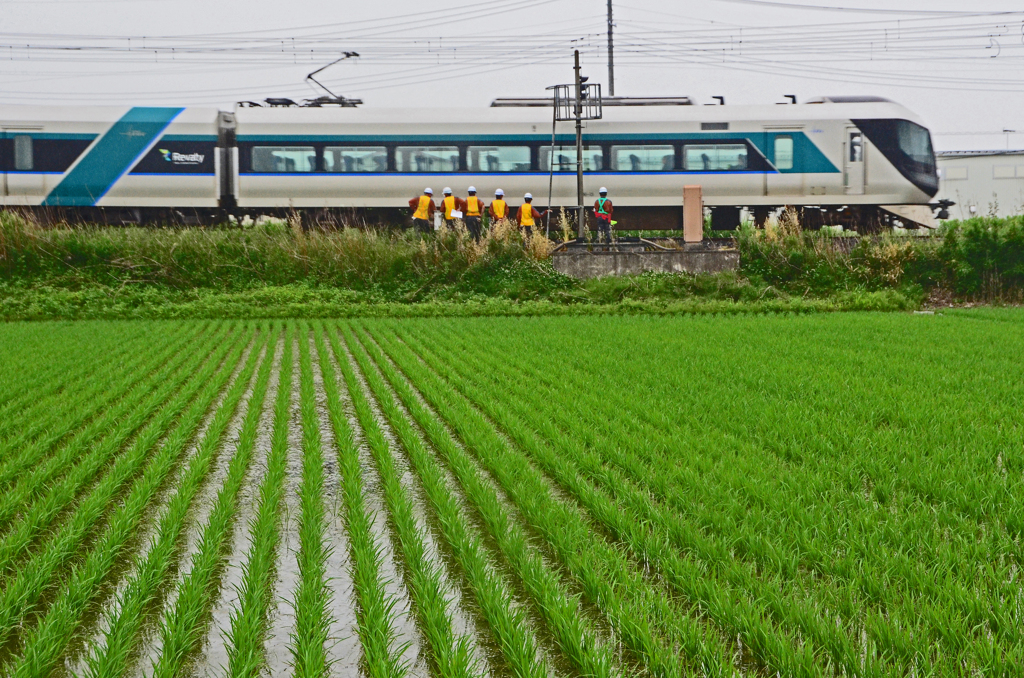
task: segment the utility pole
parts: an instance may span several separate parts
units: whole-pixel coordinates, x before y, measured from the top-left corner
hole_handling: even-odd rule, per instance
[[[582,83],[579,50],[574,50],[575,91],[575,105],[574,110],[576,126],[577,170],[577,194],[578,216],[578,237],[581,241],[584,237],[585,215],[584,201],[582,127]]]
[[[614,63],[613,36],[613,11],[612,0],[607,0],[607,24],[608,54],[608,64],[609,96],[615,96]]]

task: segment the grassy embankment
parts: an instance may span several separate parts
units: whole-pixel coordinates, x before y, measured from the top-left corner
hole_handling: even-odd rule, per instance
[[[888,235],[852,241],[822,232],[803,231],[794,219],[783,218],[763,230],[742,230],[734,234],[742,261],[739,272],[697,276],[661,274],[579,281],[560,275],[552,268],[540,238],[525,247],[518,233],[499,228],[477,246],[462,233],[448,232],[422,241],[409,234],[350,230],[325,232],[272,224],[249,228],[165,229],[121,228],[42,228],[12,213],[0,213],[0,319],[90,318],[239,318],[559,314],[823,311],[838,310],[908,310],[932,302],[1019,303],[1024,295],[1024,217],[949,222],[931,238]]]

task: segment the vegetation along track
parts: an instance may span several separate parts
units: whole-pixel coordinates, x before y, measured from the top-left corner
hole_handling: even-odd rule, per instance
[[[0,676],[431,676],[461,678],[552,676],[1024,676],[1024,425],[1024,311],[985,309],[933,315],[876,314],[724,317],[587,317],[5,324],[0,332]]]

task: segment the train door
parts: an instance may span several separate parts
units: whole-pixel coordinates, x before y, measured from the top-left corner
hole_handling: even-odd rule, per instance
[[[765,144],[769,161],[774,169],[765,172],[764,194],[768,196],[797,196],[804,194],[804,175],[800,167],[798,155],[798,138],[804,134],[801,127],[765,128]]]
[[[14,204],[31,204],[42,199],[44,192],[44,175],[38,171],[37,166],[34,140],[31,132],[8,128],[4,132],[4,145],[9,155],[5,173],[5,196],[9,196]]]
[[[855,127],[847,127],[844,145],[844,185],[846,194],[855,195],[861,195],[865,193],[865,173],[866,169],[864,137],[860,130]]]
[[[235,117],[233,113],[220,112],[218,118],[218,142],[215,152],[215,172],[218,190],[218,203],[221,208],[230,209],[237,207],[238,185],[238,153],[236,132],[237,126]]]

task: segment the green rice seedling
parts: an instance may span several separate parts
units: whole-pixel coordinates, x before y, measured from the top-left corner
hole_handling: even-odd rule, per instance
[[[572,467],[574,450],[562,448],[566,456],[560,456],[541,442],[538,435],[506,413],[498,412],[493,400],[484,391],[473,389],[472,394],[484,412],[499,422],[512,439],[522,446],[538,464],[584,506],[595,519],[632,550],[637,561],[657,568],[660,574],[692,600],[699,600],[702,608],[708,609],[714,619],[728,630],[742,634],[745,644],[755,652],[765,664],[788,675],[817,675],[819,670],[814,645],[799,643],[784,630],[770,624],[752,604],[743,600],[723,603],[719,582],[702,581],[695,588],[693,578],[699,576],[693,565],[665,547],[668,541],[664,533],[650,529],[649,523],[626,507],[618,506],[602,489],[588,485]],[[454,424],[468,441],[489,430],[489,423],[477,414],[475,426]],[[470,444],[481,456],[481,460],[496,473],[500,473],[502,467],[487,463],[484,454],[486,448],[483,443]],[[436,369],[444,371],[445,365],[431,358],[422,345],[417,345],[418,352]],[[534,469],[535,484],[540,488],[545,486]],[[512,461],[522,464],[523,460],[510,457]]]
[[[184,351],[172,363],[168,374],[164,374],[158,389],[140,403],[135,403],[136,409],[116,410],[96,423],[100,426],[112,428],[108,435],[85,454],[77,445],[60,455],[71,468],[64,478],[33,478],[41,484],[50,479],[51,485],[43,484],[40,490],[46,494],[36,502],[29,501],[32,495],[26,491],[24,498],[17,487],[8,496],[25,500],[25,506],[9,506],[11,511],[22,510],[21,519],[0,540],[0,573],[9,573],[18,565],[18,559],[27,555],[33,542],[72,503],[83,488],[88,487],[103,470],[113,467],[128,456],[133,448],[122,449],[131,436],[153,414],[166,404],[167,399],[190,377],[203,354]],[[132,471],[126,470],[123,480],[129,478]],[[80,458],[77,464],[72,463],[76,453]],[[37,486],[28,486],[28,490],[35,490]],[[165,418],[174,415],[165,411]],[[0,499],[0,508],[5,506]]]
[[[406,673],[401,658],[403,648],[395,646],[395,599],[388,595],[381,573],[382,561],[381,549],[372,532],[373,519],[367,507],[358,451],[353,431],[335,403],[330,415],[335,432],[342,487],[342,510],[347,529],[355,595],[358,604],[357,619],[364,667],[369,676],[391,678]],[[297,629],[292,643],[297,672],[301,675],[318,675],[327,668],[319,654],[328,631],[325,621],[326,611],[321,614],[316,586],[323,586],[312,580],[309,594],[301,585],[296,595]],[[304,432],[312,428],[318,431],[310,449],[319,450],[319,422],[316,414],[308,342],[308,328],[304,325],[300,347],[303,364],[302,375]],[[305,611],[308,616],[309,650],[304,650],[302,630],[298,617]],[[319,493],[302,500],[315,503],[322,508],[322,499]],[[310,571],[322,573],[324,554],[318,553],[319,571],[310,566]],[[322,473],[322,460],[319,453],[315,457]],[[306,664],[308,656],[314,661]],[[307,574],[303,571],[303,584]]]
[[[227,641],[228,663],[228,675],[234,678],[260,678],[266,669],[265,645],[269,616],[274,604],[273,593],[277,547],[280,539],[280,516],[284,493],[284,481],[287,469],[288,434],[290,414],[294,333],[294,325],[289,325],[285,338],[281,357],[270,454],[259,494],[259,508],[250,525],[250,546],[244,566],[243,579],[238,595],[238,605],[231,611],[231,623]]]
[[[898,559],[885,563],[887,578],[900,571],[898,579],[882,589],[873,585],[875,566],[870,560],[859,565],[853,580],[863,592],[864,600],[851,599],[852,587],[834,584],[850,577],[847,563],[824,558],[804,559],[808,567],[826,577],[807,577],[793,559],[786,559],[776,544],[799,540],[793,546],[808,554],[828,531],[833,515],[810,511],[799,514],[808,527],[788,531],[769,524],[762,528],[733,522],[723,526],[721,544],[714,543],[715,535],[695,534],[691,522],[710,524],[712,513],[694,515],[694,508],[714,502],[716,516],[739,515],[743,508],[729,509],[737,501],[734,493],[713,499],[697,499],[696,494],[708,494],[708,479],[650,472],[651,468],[675,469],[667,452],[680,444],[670,442],[665,433],[679,430],[668,426],[644,428],[637,425],[652,417],[664,417],[664,413],[639,410],[624,423],[648,444],[637,446],[598,419],[588,426],[586,410],[601,411],[614,422],[614,414],[583,391],[577,413],[559,412],[554,420],[564,419],[564,426],[600,452],[605,462],[623,470],[629,479],[597,478],[605,483],[634,482],[666,502],[663,519],[671,526],[674,542],[761,600],[770,601],[773,614],[783,622],[806,626],[792,618],[804,603],[787,601],[777,592],[760,590],[765,586],[794,589],[797,598],[812,596],[818,609],[838,610],[846,632],[864,627],[877,646],[876,654],[897,665],[913,666],[923,654],[917,639],[939,635],[950,648],[949,656],[959,656],[969,644],[987,657],[990,653],[977,643],[991,641],[962,641],[939,630],[957,625],[961,614],[973,609],[977,622],[990,617],[994,636],[1012,644],[1019,644],[1018,625],[1010,622],[998,607],[983,613],[988,604],[975,591],[946,578],[942,586],[934,586],[921,560]],[[836,482],[826,479],[819,483],[805,473],[802,488],[811,480],[811,496],[836,493]],[[739,551],[763,568],[786,573],[767,577],[737,562],[729,550]],[[792,496],[777,498],[761,490],[762,484],[752,484],[746,491],[764,495],[764,505],[800,501]],[[510,371],[519,380],[525,368],[518,358],[511,360]],[[901,542],[911,545],[921,538],[910,529],[900,536]],[[588,429],[603,430],[609,441],[588,434]],[[843,640],[825,643],[834,655]],[[743,477],[757,476],[762,470],[756,467],[744,472]],[[928,597],[904,589],[911,582]],[[942,599],[942,608],[935,610],[933,601]],[[592,465],[604,477],[609,471]],[[745,455],[756,456],[758,450],[748,449]],[[788,582],[796,576],[801,580],[796,586]],[[763,537],[776,534],[771,544]],[[872,611],[876,608],[886,610],[884,615]],[[636,510],[646,511],[642,502]],[[808,528],[815,530],[808,540]],[[480,374],[479,367],[469,374]],[[915,529],[921,522],[914,518]]]
[[[600,409],[600,403],[594,402],[588,392],[580,393],[579,408],[574,404],[541,422],[535,409],[525,405],[529,398],[543,398],[543,391],[525,392],[518,383],[520,372],[514,377],[510,375],[497,376],[495,371],[489,370],[477,361],[483,360],[476,355],[463,354],[456,362],[463,361],[468,368],[463,375],[470,380],[484,369],[498,387],[513,394],[511,409],[535,426],[540,426],[547,439],[560,441],[562,447],[577,447],[573,454],[577,459],[587,459],[587,464],[581,470],[597,483],[615,486],[617,496],[639,498],[640,502],[633,505],[635,510],[649,516],[646,491],[650,485],[649,479],[659,477],[659,473],[652,473],[649,465],[636,468],[633,477],[627,481],[605,466],[610,458],[621,465],[622,451],[633,446],[633,441],[623,437],[617,431],[609,430],[606,439],[587,437],[585,431],[577,430],[575,423],[582,415],[581,409]],[[830,625],[826,626],[819,623],[816,627],[804,622],[802,626],[805,632],[823,642],[830,652],[856,664],[857,651]],[[673,526],[673,539],[681,546],[699,553],[707,550],[698,543],[698,539],[670,514],[663,514],[661,521],[670,521]],[[760,600],[777,600],[779,609],[792,610],[785,617],[792,620],[802,603],[793,600],[785,601],[776,593],[762,591],[756,595]],[[748,590],[753,586],[750,575],[723,572],[730,580]],[[579,447],[584,441],[604,455],[600,462],[593,456],[588,457]],[[573,438],[552,427],[552,422],[563,422],[565,431],[571,431],[578,437]],[[628,484],[634,481],[644,484],[644,495],[639,495]],[[690,536],[680,538],[684,532]]]
[[[229,415],[225,412],[234,410],[256,367],[258,351],[250,351],[249,358],[239,373],[197,447],[177,489],[162,517],[144,558],[135,560],[133,574],[106,617],[106,629],[102,643],[93,647],[87,660],[87,674],[92,678],[123,675],[135,658],[138,638],[143,628],[152,621],[152,605],[160,596],[160,588],[172,571],[181,535],[186,523],[189,507],[198,489],[197,478],[208,468],[210,451],[218,445]],[[154,477],[166,477],[178,463],[188,440],[230,378],[242,352],[240,345],[233,349],[231,355],[213,381],[208,384],[183,417],[188,427],[180,429],[182,436],[163,448],[159,466],[153,466]]]
[[[817,612],[810,612],[810,621],[794,618],[796,611],[804,603],[790,602],[778,599],[778,593],[773,593],[771,588],[765,589],[764,585],[775,586],[766,582],[760,583],[755,580],[751,580],[750,575],[745,575],[746,579],[742,579],[742,570],[737,571],[735,562],[730,568],[724,571],[723,575],[735,585],[747,589],[760,600],[768,601],[772,615],[782,622],[795,625],[803,628],[814,637],[827,639],[828,627],[818,626],[815,631],[813,619]],[[877,633],[884,638],[887,646],[893,648],[904,647],[900,651],[905,652],[909,656],[912,651],[907,639],[902,639],[897,642],[892,636],[886,637],[887,631],[879,629]],[[638,511],[645,511],[644,506],[647,499],[646,493],[642,495],[634,495],[634,501],[639,501],[634,505]],[[619,484],[615,494],[629,498],[630,490],[624,485]],[[501,386],[503,394],[516,389],[509,383]],[[682,523],[675,521],[673,527],[674,535],[678,535]],[[823,641],[830,650],[827,651],[835,653],[837,645]],[[479,374],[482,368],[478,367],[467,372],[467,376]],[[607,474],[607,471],[597,466],[591,466],[600,473]],[[438,344],[438,338],[430,337],[431,344]],[[695,547],[691,544],[682,544],[687,550]],[[673,520],[673,516],[663,517],[659,520]],[[653,466],[645,466],[644,469],[657,468],[656,462]],[[651,473],[647,470],[643,477],[650,477]],[[869,656],[867,661],[869,668],[872,661]],[[700,548],[698,544],[695,551],[700,552]],[[583,401],[586,402],[586,395],[582,395]],[[865,659],[860,659],[860,664],[863,665]],[[520,378],[520,373],[516,373],[516,378]],[[444,340],[440,339],[439,343],[443,344]],[[828,591],[820,591],[825,595]],[[605,478],[604,482],[611,481]],[[826,635],[821,635],[823,630]],[[673,537],[678,541],[679,537]],[[815,606],[820,608],[820,604]]]
[[[117,386],[123,389],[119,403],[89,423],[62,446],[58,452],[44,461],[35,460],[33,471],[24,474],[0,498],[0,529],[5,528],[13,517],[20,512],[22,520],[13,531],[19,534],[32,534],[44,528],[75,494],[108,464],[109,460],[126,440],[167,397],[169,393],[190,377],[188,361],[192,356],[193,341],[173,346],[164,352],[155,354],[153,366],[160,367],[132,390],[132,381],[139,381],[137,374],[130,375]],[[47,498],[37,507],[35,500],[45,493]],[[8,534],[0,544],[8,543]],[[0,554],[8,549],[0,546]]]
[[[628,648],[642,659],[648,671],[660,676],[680,675],[684,670],[670,649],[676,642],[697,657],[703,672],[713,675],[727,673],[727,652],[720,641],[691,619],[683,615],[631,570],[614,548],[595,543],[592,531],[580,515],[557,515],[559,507],[548,498],[549,491],[541,482],[528,487],[510,484],[509,464],[498,462],[486,464],[535,529],[548,539],[590,599],[605,614]],[[410,387],[383,357],[378,354],[377,362],[403,401],[432,440],[469,482],[473,468],[464,454],[451,440],[441,423],[419,402]],[[475,426],[457,413],[449,399],[439,399],[428,380],[417,378],[415,382],[425,396],[463,436]],[[470,434],[466,439],[474,449],[484,449],[488,455],[500,455],[501,444],[481,444],[478,436]],[[412,363],[402,359],[399,366],[411,375]],[[662,637],[655,629],[659,622],[667,637]],[[399,361],[394,346],[390,345],[391,356]]]
[[[485,555],[480,539],[473,531],[446,483],[441,468],[406,423],[396,422],[396,433],[400,436],[421,481],[428,499],[438,518],[438,523],[443,536],[464,574],[465,578],[502,654],[513,675],[539,678],[548,674],[548,665],[538,657],[537,642],[521,611],[512,604],[512,595],[508,586],[495,571]],[[335,355],[344,355],[335,330],[331,327],[330,340]]]
[[[188,389],[178,394],[136,438],[128,455],[122,458],[79,504],[69,521],[56,531],[42,549],[18,569],[0,595],[0,644],[6,644],[14,633],[23,629],[25,616],[37,610],[45,591],[53,585],[53,579],[59,571],[76,562],[81,556],[83,544],[109,512],[110,504],[124,483],[149,456],[150,451],[163,435],[167,427],[181,415],[181,411],[202,387],[206,386],[203,395],[216,395],[205,382],[217,369],[221,358],[230,346],[226,345],[218,348],[204,369],[195,375]],[[184,447],[188,432],[167,440],[160,451],[167,451],[171,443]],[[209,402],[196,404],[199,411],[192,417],[198,421]],[[243,345],[235,347],[235,357],[242,351]]]
[[[142,521],[144,510],[170,470],[175,455],[169,453],[156,460],[147,470],[157,469],[156,473],[143,475],[120,510],[113,516],[104,535],[81,567],[74,570],[69,583],[60,593],[39,626],[32,631],[24,644],[25,650],[13,673],[16,677],[45,675],[54,669],[88,605],[101,593],[100,586],[116,563],[127,541]],[[190,502],[210,465],[210,457],[221,443],[224,433],[257,366],[261,347],[257,344],[250,353],[249,359],[214,416],[198,450],[181,482],[168,512],[183,519]],[[180,452],[192,431],[178,429],[167,442],[173,441],[173,451]],[[199,423],[204,403],[208,409],[210,400],[200,400],[191,413],[192,417],[183,420],[194,428]],[[208,384],[203,395],[213,397],[222,386],[230,371],[222,369],[220,379]],[[255,389],[269,379],[269,363],[265,362]],[[174,501],[183,495],[189,495],[189,501]],[[136,619],[143,617],[141,609],[135,609]],[[159,544],[150,553],[161,552]],[[183,605],[179,596],[178,610]]]
[[[296,676],[313,678],[327,675],[329,669],[325,645],[329,638],[330,620],[328,608],[332,594],[326,582],[326,562],[329,554],[325,544],[326,518],[323,493],[324,483],[324,457],[316,405],[316,397],[309,345],[309,326],[301,322],[298,330],[300,399],[303,463],[299,498],[301,514],[299,520],[299,550],[297,557],[300,576],[300,582],[294,596],[295,625],[290,644]]]
[[[254,443],[273,364],[273,354],[278,334],[275,330],[248,403],[248,410],[242,425],[235,454],[231,459],[225,479],[203,532],[197,553],[193,554],[191,571],[178,587],[178,595],[173,608],[167,611],[161,623],[162,651],[153,673],[154,677],[172,678],[184,672],[189,655],[197,649],[205,635],[205,627],[218,590],[218,575],[223,566],[223,559],[235,514],[238,494],[251,463]],[[179,491],[183,496],[190,493],[190,504],[210,467],[224,431],[232,415],[231,410],[239,408],[239,402],[231,394],[220,411],[230,413],[222,419],[216,416],[208,432],[218,436],[210,446],[201,446],[192,466],[179,485]]]
[[[477,675],[471,653],[471,638],[453,632],[450,598],[442,583],[438,566],[428,560],[424,539],[415,520],[411,501],[401,484],[388,445],[348,361],[346,356],[337,355],[354,408],[382,481],[385,501],[393,523],[402,556],[408,572],[406,579],[427,645],[428,656],[437,675],[453,678],[466,678]],[[324,339],[322,322],[315,325],[317,351],[322,371],[330,416],[336,431],[347,434],[347,426],[337,383],[337,377]]]
[[[22,492],[27,484],[39,485],[50,483],[54,474],[67,467],[67,460],[76,458],[97,433],[110,429],[112,423],[131,410],[139,399],[167,376],[166,362],[189,344],[179,333],[169,333],[163,341],[158,341],[148,350],[140,350],[140,346],[131,346],[134,354],[123,364],[113,367],[110,372],[99,372],[92,375],[93,383],[104,385],[85,390],[76,407],[60,407],[70,415],[63,420],[42,418],[47,431],[18,449],[0,452],[0,488],[8,488],[14,483],[11,494]],[[4,524],[10,515],[0,510],[0,524]],[[18,497],[18,504],[29,502],[28,497]],[[195,342],[199,337],[191,333],[191,341]]]
[[[44,398],[26,411],[11,415],[11,421],[20,423],[18,434],[0,443],[0,488],[6,488],[26,470],[32,468],[51,454],[55,446],[84,424],[91,424],[113,403],[123,404],[127,391],[149,375],[149,371],[158,368],[167,357],[161,353],[169,346],[181,348],[173,343],[181,334],[172,332],[149,347],[152,352],[142,351],[138,345],[128,347],[130,354],[122,356],[104,369],[93,369],[82,375],[84,384],[72,384],[70,393],[64,390],[50,398]],[[152,383],[152,379],[145,379],[145,383]]]
[[[582,676],[609,676],[612,672],[612,653],[608,646],[597,641],[587,624],[576,600],[566,593],[559,578],[546,567],[536,550],[529,547],[524,534],[510,519],[493,490],[484,484],[466,458],[457,454],[447,454],[450,450],[445,446],[439,446],[461,482],[466,495],[479,512],[491,536],[496,542],[536,605],[561,650],[573,663]],[[392,421],[400,419],[400,413],[377,372],[371,369],[363,348],[348,335],[352,349],[365,377]]]
[[[114,369],[128,356],[138,352],[137,348],[144,340],[148,326],[126,327],[122,335],[110,332],[102,323],[85,323],[73,326],[43,323],[33,326],[40,331],[30,333],[20,332],[3,345],[27,348],[19,355],[10,355],[2,361],[5,366],[5,386],[0,407],[0,438],[5,444],[12,432],[20,436],[28,432],[23,422],[34,420],[48,411],[62,394],[78,392],[80,383],[87,382],[98,372]],[[71,354],[67,350],[67,341],[73,341],[80,349]],[[170,328],[169,335],[175,334],[182,328]]]

